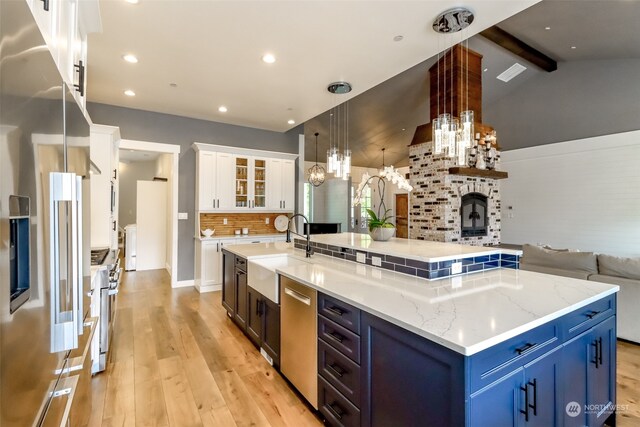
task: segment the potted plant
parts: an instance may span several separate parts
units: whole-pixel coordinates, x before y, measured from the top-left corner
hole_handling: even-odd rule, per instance
[[[387,209],[381,217],[378,217],[372,209],[366,209],[369,219],[368,225],[369,227],[369,233],[373,240],[378,241],[387,241],[395,234],[395,225],[389,221],[394,216],[388,216],[388,212],[392,209]]]

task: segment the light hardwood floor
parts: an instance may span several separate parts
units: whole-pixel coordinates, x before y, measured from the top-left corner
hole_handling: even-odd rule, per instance
[[[260,355],[247,339],[227,317],[220,300],[220,292],[200,294],[193,288],[171,289],[169,275],[163,270],[125,273],[120,287],[112,351],[107,370],[93,378],[93,408],[90,426],[225,426],[318,426],[322,424],[279,375]],[[640,346],[624,343],[618,343],[618,405],[629,405],[619,411],[618,426],[640,426]]]

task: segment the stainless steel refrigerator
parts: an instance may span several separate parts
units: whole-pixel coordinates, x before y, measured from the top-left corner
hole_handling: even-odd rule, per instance
[[[88,317],[90,284],[89,235],[89,124],[73,98],[71,90],[63,81],[25,1],[4,1],[0,2],[0,423],[1,427],[53,425],[82,425],[87,422],[90,408],[90,359],[87,366],[88,343],[95,327]]]

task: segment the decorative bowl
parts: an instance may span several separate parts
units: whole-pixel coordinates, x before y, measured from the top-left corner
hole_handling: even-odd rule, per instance
[[[210,237],[214,234],[215,230],[216,229],[204,229],[206,230],[201,230],[202,234],[206,237]]]
[[[378,227],[369,231],[369,235],[371,236],[374,241],[386,241],[390,239],[394,234],[396,230],[395,227]]]

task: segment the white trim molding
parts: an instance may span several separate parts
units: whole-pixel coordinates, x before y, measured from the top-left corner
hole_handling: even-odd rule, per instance
[[[201,151],[220,152],[248,156],[294,160],[298,158],[298,154],[286,153],[271,151],[251,149],[241,148],[230,146],[225,146],[194,142],[191,147],[197,152]]]
[[[172,288],[192,287],[194,286],[194,280],[188,280],[176,281],[174,284],[172,279]]]

